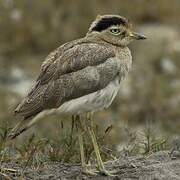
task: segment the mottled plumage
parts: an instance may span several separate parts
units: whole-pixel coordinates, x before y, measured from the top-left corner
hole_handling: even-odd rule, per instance
[[[65,102],[69,100],[77,98],[97,91],[105,87],[111,81],[115,78],[118,72],[117,63],[116,59],[115,61],[109,58],[115,57],[115,51],[111,48],[105,45],[101,45],[94,43],[90,43],[86,44],[82,43],[71,48],[63,52],[61,56],[57,56],[55,60],[48,66],[44,70],[39,77],[35,86],[21,104],[17,108],[15,112],[21,114],[25,118],[36,115],[36,114],[43,110],[53,108],[57,108]]]

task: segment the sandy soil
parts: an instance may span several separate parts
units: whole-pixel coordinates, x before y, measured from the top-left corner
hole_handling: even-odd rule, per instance
[[[2,164],[2,169],[4,169],[1,174],[1,179],[33,179],[49,180],[50,179],[54,180],[58,179],[65,180],[77,180],[86,179],[97,180],[101,179],[106,180],[119,180],[117,179],[126,180],[136,180],[134,179],[143,180],[180,180],[180,151],[175,151],[171,154],[166,151],[161,151],[151,155],[147,157],[141,157],[143,156],[135,157],[123,157],[111,162],[107,162],[106,165],[107,170],[112,170],[117,172],[115,177],[109,177],[98,174],[97,176],[87,176],[81,173],[81,165],[76,165],[64,164],[56,162],[50,163],[45,163],[39,167],[35,169],[32,167],[27,167],[24,171],[22,165],[14,163],[10,163]]]

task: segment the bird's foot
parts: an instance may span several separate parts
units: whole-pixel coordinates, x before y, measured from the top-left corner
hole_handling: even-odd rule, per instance
[[[82,169],[82,173],[87,175],[94,176],[98,175],[99,174],[106,176],[110,176],[113,177],[117,176],[116,173],[118,172],[114,171],[109,171],[104,168],[98,168],[98,170],[88,169],[90,168],[84,167]]]

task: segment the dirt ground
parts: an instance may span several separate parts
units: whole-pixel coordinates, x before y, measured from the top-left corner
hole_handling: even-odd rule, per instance
[[[14,163],[10,163],[2,164],[1,171],[1,179],[9,179],[7,180],[16,179],[24,179],[28,180],[33,179],[50,180],[48,179],[57,180],[57,179],[64,180],[79,180],[86,179],[97,180],[101,179],[106,180],[119,180],[117,179],[126,180],[136,180],[134,179],[143,180],[180,180],[180,151],[174,151],[171,153],[167,151],[161,151],[150,155],[146,157],[141,156],[137,157],[122,157],[116,160],[111,162],[107,162],[106,165],[107,170],[111,170],[116,171],[116,176],[112,177],[109,177],[101,175],[91,176],[87,176],[81,173],[81,165],[76,165],[64,164],[56,162],[52,163],[46,163],[38,167],[26,167],[25,169],[19,164]]]

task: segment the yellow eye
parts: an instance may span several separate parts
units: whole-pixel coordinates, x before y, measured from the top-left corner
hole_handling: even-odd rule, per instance
[[[119,35],[121,31],[119,31],[121,30],[117,28],[113,28],[109,30],[111,31],[110,32],[115,35]]]

